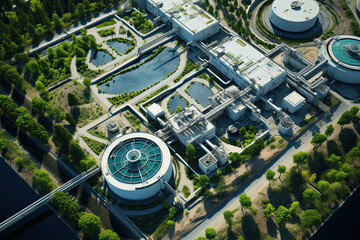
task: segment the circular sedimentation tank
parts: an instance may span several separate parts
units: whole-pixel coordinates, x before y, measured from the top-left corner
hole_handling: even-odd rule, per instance
[[[110,143],[105,150],[101,160],[101,166],[102,172],[109,187],[115,194],[122,198],[130,200],[141,200],[148,199],[156,195],[159,191],[165,187],[163,181],[170,182],[172,175],[172,170],[171,155],[166,143],[156,136],[148,133],[131,133],[122,136]]]
[[[327,74],[334,79],[345,83],[356,84],[360,84],[360,37],[353,36],[347,35],[339,35],[341,36],[332,37],[326,40],[322,45],[320,50],[319,57],[328,61],[328,66],[326,69]]]
[[[270,20],[276,27],[282,30],[293,33],[297,33],[304,32],[312,28],[316,24],[320,10],[318,3],[314,0],[296,0],[292,1],[286,0],[274,0],[271,7]]]

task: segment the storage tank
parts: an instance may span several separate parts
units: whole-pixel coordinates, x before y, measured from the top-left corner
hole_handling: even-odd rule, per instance
[[[306,31],[312,28],[315,24],[317,22],[320,9],[318,3],[314,0],[297,0],[293,1],[285,0],[275,0],[272,4],[270,16],[270,22],[278,28],[283,30],[289,32],[297,33]]]
[[[354,84],[360,84],[360,37],[353,36],[347,35],[341,35],[339,36],[331,37],[322,43],[319,55],[321,59],[327,60],[328,64],[325,71],[326,71],[327,75],[334,79],[345,83]]]
[[[170,182],[172,175],[172,168],[171,155],[167,145],[158,137],[148,133],[137,132],[124,135],[118,138],[109,144],[105,150],[101,160],[101,169],[105,179],[110,189],[117,195],[122,198],[129,200],[141,200],[148,199],[159,193],[159,191],[165,187],[163,181]]]

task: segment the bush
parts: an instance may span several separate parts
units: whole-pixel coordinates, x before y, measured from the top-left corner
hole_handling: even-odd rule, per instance
[[[114,35],[115,33],[115,32],[114,28],[107,28],[109,29],[105,29],[97,31],[98,34],[102,37],[111,36],[109,35]]]
[[[44,170],[35,169],[34,172],[34,184],[38,187],[40,192],[44,194],[46,194],[50,192],[56,188],[55,184],[53,182],[48,173]]]

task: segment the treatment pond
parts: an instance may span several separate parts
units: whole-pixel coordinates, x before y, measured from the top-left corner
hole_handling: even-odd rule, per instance
[[[98,85],[98,88],[108,94],[122,94],[126,92],[138,91],[148,87],[158,82],[163,80],[167,75],[171,73],[176,69],[179,64],[180,60],[178,54],[174,49],[168,48],[164,48],[164,50],[159,54],[151,60],[143,64],[139,67],[133,70],[114,76],[112,80],[107,83],[103,83],[102,85]],[[145,59],[149,57],[149,55],[146,55],[129,67],[136,65],[145,61]]]

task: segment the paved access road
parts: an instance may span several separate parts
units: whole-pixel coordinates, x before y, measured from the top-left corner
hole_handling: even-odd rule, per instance
[[[205,228],[212,227],[221,226],[225,223],[223,215],[223,211],[230,210],[240,207],[239,199],[239,195],[245,192],[249,196],[254,200],[258,195],[258,193],[269,183],[266,179],[265,173],[267,169],[266,169],[261,173],[251,182],[234,194],[233,197],[220,206],[200,224],[184,237],[181,239],[188,240],[192,240],[205,235]],[[323,120],[318,121],[313,127],[309,129],[295,142],[290,144],[286,151],[279,155],[278,158],[269,168],[276,172],[278,165],[285,165],[289,170],[293,165],[292,155],[300,151],[307,151],[312,148],[311,141],[312,137],[316,132],[320,132],[324,133],[327,125],[331,124],[335,125],[342,113],[355,105],[360,106],[360,104],[355,104],[341,98],[342,102],[330,116]]]

